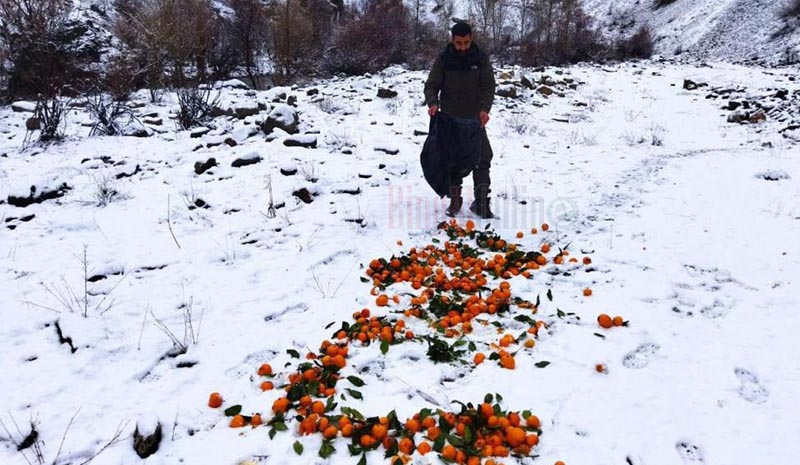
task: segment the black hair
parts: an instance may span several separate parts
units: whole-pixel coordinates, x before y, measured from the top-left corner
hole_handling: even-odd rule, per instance
[[[462,37],[466,36],[471,35],[472,31],[471,27],[468,23],[464,22],[458,22],[451,28],[451,33],[453,37],[458,36]]]

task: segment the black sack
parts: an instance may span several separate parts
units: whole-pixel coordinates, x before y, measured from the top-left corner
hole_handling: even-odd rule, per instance
[[[465,177],[476,167],[480,159],[482,130],[477,119],[456,118],[439,111],[430,121],[429,131],[420,156],[420,160],[424,176],[427,182],[440,197],[444,197],[448,194],[452,176]]]

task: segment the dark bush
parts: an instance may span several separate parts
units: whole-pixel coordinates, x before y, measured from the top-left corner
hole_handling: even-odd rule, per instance
[[[784,18],[800,17],[800,0],[789,0],[781,11],[781,16]]]
[[[654,5],[656,9],[661,8],[676,2],[678,0],[655,0]]]
[[[93,124],[89,134],[91,136],[102,135],[111,136],[122,135],[126,126],[130,125],[135,119],[132,109],[124,103],[117,100],[98,91],[90,93],[87,97],[87,108],[92,118]]]
[[[543,10],[538,10],[536,16],[539,20],[528,35],[522,40],[520,58],[521,64],[528,66],[551,65],[561,65],[583,61],[588,61],[604,57],[608,47],[603,37],[593,26],[591,17],[584,12],[579,2],[571,0],[550,0],[537,5]]]
[[[200,125],[213,117],[213,111],[219,100],[219,93],[212,90],[210,86],[206,86],[202,88],[195,86],[179,89],[177,93],[179,107],[178,122],[179,126],[183,129],[188,129]]]
[[[632,35],[628,38],[619,40],[616,45],[617,58],[624,60],[627,59],[646,59],[652,56],[654,48],[654,42],[651,29],[647,26],[642,26]]]
[[[393,64],[405,63],[410,56],[411,44],[407,38],[413,36],[409,13],[402,0],[368,0],[364,8],[334,33],[333,48],[326,54],[326,67],[329,72],[354,75],[377,71]],[[387,27],[386,18],[391,18],[391,27]]]

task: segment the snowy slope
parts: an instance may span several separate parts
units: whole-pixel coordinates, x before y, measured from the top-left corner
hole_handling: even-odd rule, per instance
[[[656,52],[665,56],[681,55],[691,60],[710,60],[743,63],[778,63],[784,60],[786,51],[793,50],[796,54],[800,47],[800,25],[797,20],[782,20],[779,15],[787,2],[770,0],[711,0],[705,1],[679,0],[660,8],[654,8],[655,2],[650,0],[585,0],[586,8],[610,34],[629,34],[642,25],[648,25],[654,30],[656,37]]]
[[[220,391],[228,404],[267,416],[278,391],[261,392],[256,369],[269,361],[282,383],[295,362],[285,350],[312,351],[354,312],[365,307],[382,314],[407,308],[413,288],[394,286],[401,303],[377,308],[363,271],[371,262],[445,239],[436,229],[446,206],[424,182],[417,159],[428,121],[420,104],[424,75],[393,68],[378,75],[327,81],[309,88],[279,88],[257,93],[226,89],[222,99],[245,107],[260,102],[266,109],[244,119],[218,118],[210,132],[195,139],[168,120],[175,96],[138,110],[164,119],[151,138],[86,138],[88,117],[79,107],[69,112],[68,141],[45,150],[35,146],[20,153],[26,115],[1,108],[0,183],[0,417],[11,433],[0,430],[0,464],[36,463],[32,449],[15,450],[34,419],[46,463],[81,463],[98,453],[120,427],[122,440],[98,454],[91,464],[140,464],[131,447],[134,425],[150,430],[156,420],[164,426],[164,440],[150,464],[326,463],[355,464],[342,438],[336,440],[337,453],[325,461],[315,456],[321,438],[296,434],[296,423],[270,441],[266,428],[231,429],[222,412],[205,406],[210,392]],[[705,67],[624,64],[614,68],[590,66],[545,70],[551,81],[570,79],[581,85],[548,98],[518,86],[519,99],[498,98],[488,127],[493,146],[493,204],[500,220],[473,220],[532,251],[545,242],[591,257],[594,267],[549,265],[531,279],[511,278],[512,295],[543,302],[536,317],[548,323],[532,349],[518,347],[515,371],[492,364],[432,364],[423,341],[407,342],[382,355],[377,346],[352,347],[344,373],[364,378],[363,398],[340,401],[368,415],[383,415],[394,408],[402,419],[426,406],[451,408],[450,400],[480,402],[486,393],[501,393],[508,409],[532,409],[543,421],[536,459],[503,459],[502,463],[633,464],[790,464],[800,452],[795,440],[800,368],[790,358],[798,352],[800,251],[798,143],[780,133],[789,123],[727,124],[721,101],[706,98],[711,87],[736,88],[751,96],[772,94],[777,86],[797,95],[799,73],[721,65]],[[291,96],[297,97],[301,132],[318,140],[316,150],[284,146],[289,136],[277,129],[270,138],[250,129]],[[8,195],[25,196],[31,186],[56,186],[71,185],[61,198],[25,207],[11,206]],[[602,331],[594,321],[598,313],[622,314],[631,325]],[[174,343],[155,325],[156,317],[189,347],[186,353],[173,358]],[[70,303],[69,292],[84,296],[84,251],[89,309]],[[195,163],[213,156],[220,165],[203,175],[194,174]],[[498,338],[490,326],[469,337],[481,346]],[[120,192],[108,205],[98,206],[98,193],[104,185]],[[233,159],[260,155],[262,162],[234,169]],[[514,83],[523,75],[540,82],[542,73],[512,69]],[[416,455],[413,463],[442,463],[436,454]],[[311,204],[292,196],[301,187],[315,195]],[[393,100],[375,97],[383,86],[400,92]],[[691,91],[681,89],[687,78],[710,86]],[[191,309],[193,337],[184,337],[186,310]],[[407,319],[416,334],[430,330],[424,322]],[[372,452],[368,463],[385,463],[382,452]],[[237,146],[217,145],[230,136],[239,141]],[[303,456],[292,451],[295,440],[304,445]],[[594,370],[598,362],[607,365],[607,375]],[[547,221],[551,230],[529,233]],[[269,215],[270,194],[278,209]],[[201,198],[209,208],[195,208]]]

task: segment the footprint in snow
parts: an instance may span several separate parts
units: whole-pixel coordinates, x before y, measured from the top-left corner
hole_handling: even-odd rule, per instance
[[[676,443],[676,449],[679,455],[685,463],[697,462],[702,463],[705,461],[704,454],[700,447],[688,441],[680,441]]]
[[[644,343],[624,356],[622,362],[625,367],[633,369],[638,369],[646,367],[657,353],[660,348],[659,344],[651,343]]]
[[[741,383],[741,385],[738,390],[738,393],[740,397],[749,402],[756,403],[763,403],[768,399],[769,395],[768,391],[760,382],[757,376],[749,370],[742,368],[735,368],[734,372]]]

